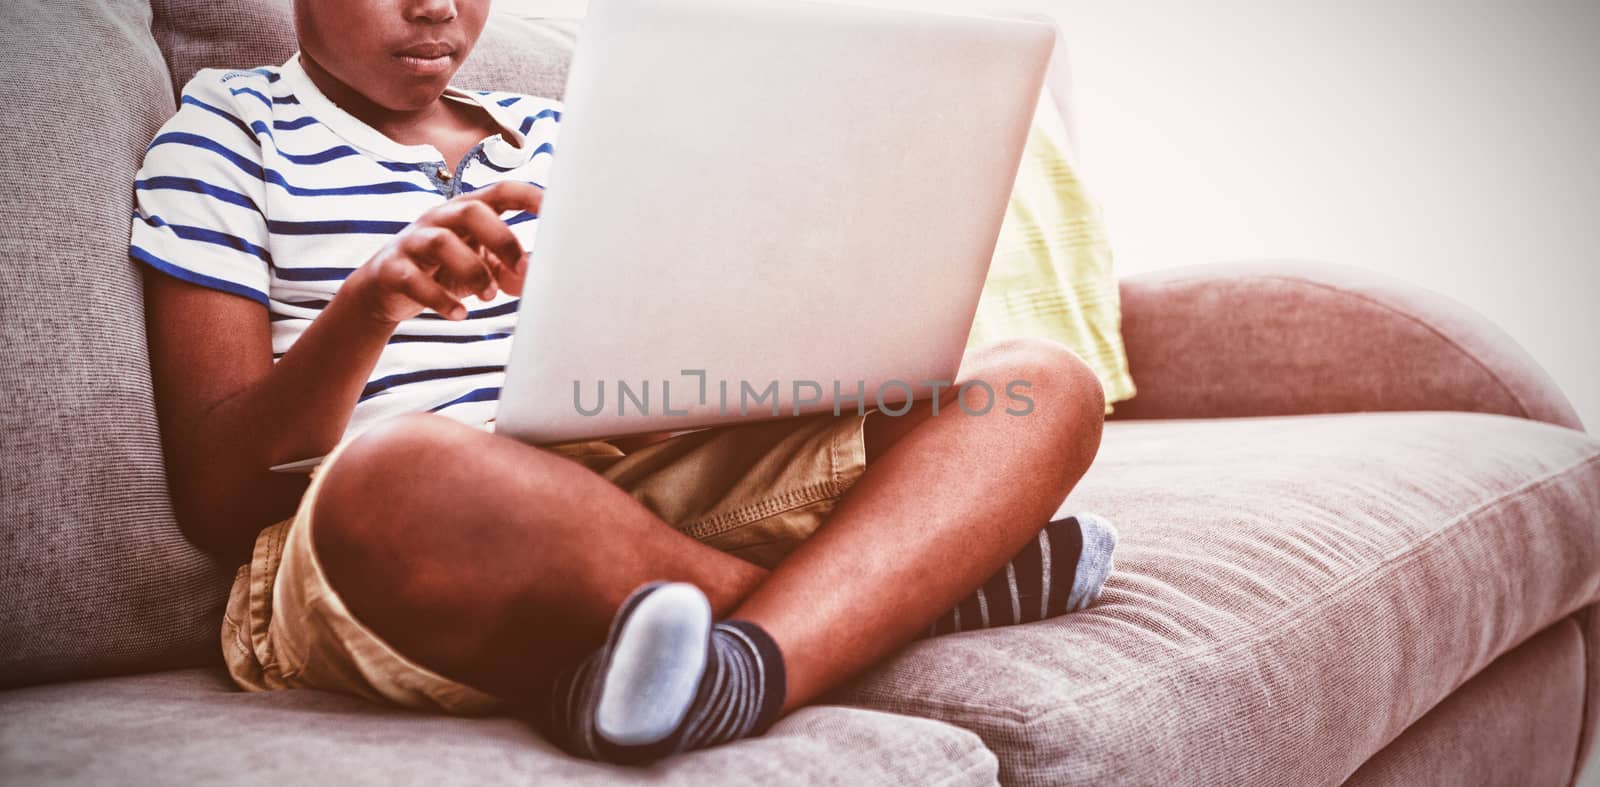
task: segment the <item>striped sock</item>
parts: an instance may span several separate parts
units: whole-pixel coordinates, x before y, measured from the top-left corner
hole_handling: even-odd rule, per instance
[[[1016,556],[958,604],[935,620],[921,635],[928,636],[1035,621],[1082,609],[1097,599],[1114,566],[1113,553],[1117,539],[1116,529],[1110,522],[1094,514],[1085,512],[1048,523]]]
[[[606,762],[643,764],[676,753],[761,734],[775,722],[783,703],[787,683],[781,653],[772,638],[754,622],[735,620],[712,624],[709,604],[697,587],[687,583],[651,582],[633,591],[615,617],[607,641],[597,653],[556,679],[545,727],[552,740],[573,755]]]

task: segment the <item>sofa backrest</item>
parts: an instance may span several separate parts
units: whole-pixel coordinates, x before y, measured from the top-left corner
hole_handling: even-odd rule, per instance
[[[145,0],[103,0],[95,3],[14,0],[0,5],[0,23],[8,37],[0,86],[0,155],[8,174],[0,185],[0,386],[0,672],[0,685],[16,685],[58,678],[194,661],[216,648],[218,619],[227,574],[184,541],[175,525],[166,490],[148,366],[139,278],[127,257],[131,211],[131,183],[146,144],[175,107],[167,70],[150,32],[151,12]]]

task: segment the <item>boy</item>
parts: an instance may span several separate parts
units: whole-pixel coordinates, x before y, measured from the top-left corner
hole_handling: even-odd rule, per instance
[[[144,266],[152,363],[174,504],[186,536],[240,567],[222,627],[229,674],[245,689],[326,688],[410,707],[468,714],[504,709],[530,714],[568,752],[614,762],[638,762],[752,735],[919,635],[1028,621],[1083,607],[1096,598],[1110,569],[1115,530],[1091,514],[1043,524],[1097,453],[1104,399],[1096,377],[1071,351],[1043,341],[984,347],[965,358],[960,380],[1026,381],[1032,412],[1022,418],[976,401],[970,416],[950,394],[896,417],[877,412],[741,424],[675,436],[537,448],[492,433],[492,420],[561,108],[549,99],[448,87],[484,26],[489,0],[297,0],[294,15],[301,51],[280,67],[201,72],[186,86],[179,111],[153,140],[138,178],[130,255]],[[271,465],[328,453],[309,483],[267,471]]]

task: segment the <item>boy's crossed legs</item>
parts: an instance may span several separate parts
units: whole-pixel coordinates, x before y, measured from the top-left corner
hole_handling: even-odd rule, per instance
[[[1101,387],[1085,364],[1059,345],[1024,340],[980,349],[967,357],[961,379],[986,379],[999,391],[1013,378],[1030,381],[1031,415],[1009,416],[999,401],[984,416],[968,416],[949,399],[934,418],[925,403],[901,418],[874,414],[865,421],[867,469],[842,498],[826,523],[770,572],[678,532],[617,486],[567,458],[437,418],[415,417],[380,428],[346,446],[344,459],[322,479],[314,512],[316,561],[350,613],[403,657],[434,672],[523,706],[541,702],[555,673],[583,657],[604,639],[613,614],[632,590],[653,579],[689,582],[704,591],[716,619],[732,617],[758,624],[781,649],[787,680],[782,712],[794,710],[919,635],[1029,542],[1090,464],[1098,448],[1104,413]]]

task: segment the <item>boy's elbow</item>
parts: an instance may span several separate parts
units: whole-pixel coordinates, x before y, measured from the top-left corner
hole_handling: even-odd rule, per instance
[[[305,476],[274,474],[266,471],[248,480],[221,477],[221,472],[189,471],[169,472],[168,487],[179,529],[188,541],[225,564],[237,564],[249,561],[256,536],[265,528],[292,515],[307,482]]]

